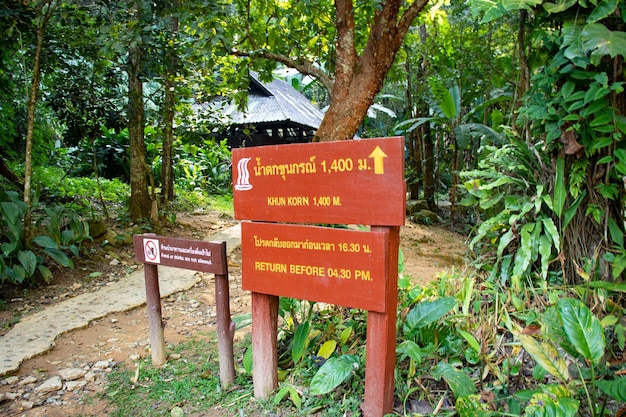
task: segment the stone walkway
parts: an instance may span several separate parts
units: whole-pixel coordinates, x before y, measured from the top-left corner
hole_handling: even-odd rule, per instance
[[[90,322],[115,312],[126,311],[145,304],[145,285],[143,267],[119,281],[90,293],[86,293],[66,300],[23,319],[6,334],[0,338],[0,377],[18,370],[22,362],[50,350],[57,336],[75,329],[87,327]],[[201,279],[196,271],[167,267],[159,267],[160,294],[162,298],[177,292],[184,291],[192,287]],[[241,229],[239,224],[209,237],[205,240],[214,241],[226,241],[228,255],[241,244]]]

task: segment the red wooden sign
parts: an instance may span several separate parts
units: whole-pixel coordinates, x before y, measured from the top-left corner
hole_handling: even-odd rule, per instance
[[[217,274],[222,275],[227,274],[227,265],[222,256],[222,243],[183,239],[158,236],[134,235],[133,240],[135,255],[138,262],[174,267]]]
[[[233,149],[233,169],[235,218],[243,220],[277,221],[299,223],[372,224],[390,226],[404,226],[405,187],[404,182],[404,140],[402,137],[370,139],[317,143],[269,146]]]
[[[354,308],[359,308],[371,311],[385,312],[387,296],[385,281],[387,252],[387,234],[382,232],[373,232],[319,227],[264,223],[253,223],[243,222],[242,230],[242,288],[253,292],[329,303]]]

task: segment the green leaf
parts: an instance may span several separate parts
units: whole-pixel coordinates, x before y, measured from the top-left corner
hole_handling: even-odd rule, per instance
[[[566,364],[559,354],[555,346],[548,342],[539,342],[531,336],[521,334],[518,336],[523,347],[535,361],[539,365],[549,373],[558,379],[562,382],[566,382],[571,378]]]
[[[456,306],[456,301],[454,297],[446,297],[431,301],[427,301],[417,304],[407,315],[404,325],[404,329],[405,333],[409,333],[413,331],[424,327],[438,320],[446,314]]]
[[[600,288],[605,289],[609,291],[621,292],[626,293],[626,283],[619,283],[604,281],[593,281],[588,284],[592,288]]]
[[[486,23],[500,18],[508,14],[509,12],[523,9],[531,11],[534,6],[541,4],[541,0],[471,0],[470,3],[472,14],[476,17],[481,13],[485,13],[480,23]]]
[[[48,268],[44,265],[39,264],[37,267],[38,270],[42,276],[42,277],[46,283],[50,283],[50,282],[52,278],[52,273],[49,268]]]
[[[245,353],[243,357],[243,365],[244,369],[247,373],[251,373],[253,369],[253,355],[252,357],[253,350],[251,346],[249,346]]]
[[[546,2],[542,4],[546,11],[551,14],[560,13],[568,9],[574,5],[579,1],[577,0],[559,0],[553,3]]]
[[[539,250],[541,261],[541,276],[545,279],[547,276],[550,260],[552,252],[552,247],[550,239],[544,235],[539,238]]]
[[[525,414],[526,417],[572,417],[576,416],[579,408],[579,402],[573,398],[556,396],[550,393],[538,393],[533,396],[526,407]]]
[[[35,254],[31,251],[19,251],[17,255],[18,258],[25,271],[28,276],[32,276],[36,270],[37,264],[37,259]]]
[[[347,340],[349,339],[352,334],[353,329],[350,325],[349,327],[346,327],[340,334],[340,343],[342,346],[346,344]]]
[[[544,217],[541,219],[544,226],[544,230],[548,233],[547,234],[552,240],[557,251],[557,253],[560,249],[560,239],[558,231],[551,217]]]
[[[442,378],[447,382],[455,397],[458,398],[472,394],[476,392],[476,388],[473,382],[466,374],[447,363],[443,362],[439,362],[432,372],[433,377],[438,380]]]
[[[65,267],[71,267],[72,263],[71,261],[65,253],[60,250],[51,248],[44,248],[44,252],[49,256],[56,262],[61,265]]]
[[[617,7],[618,0],[603,0],[596,6],[587,18],[586,23],[590,24],[591,23],[595,23],[607,17],[613,13]]]
[[[565,212],[563,218],[563,222],[562,229],[564,232],[571,221],[574,217],[582,201],[586,196],[586,190],[583,190],[581,193]]]
[[[595,386],[599,388],[603,392],[610,397],[617,401],[622,402],[626,402],[626,377],[622,377],[611,381],[603,380],[598,380],[594,382]]]
[[[531,261],[533,247],[535,243],[532,238],[531,231],[537,225],[534,223],[527,223],[522,228],[521,233],[520,231],[521,238],[519,247],[515,256],[513,275],[521,277],[525,273],[529,266]]]
[[[336,348],[337,344],[337,342],[333,340],[328,340],[320,347],[318,351],[317,356],[322,357],[327,360],[334,352]]]
[[[557,218],[561,218],[566,199],[567,193],[565,186],[565,160],[562,156],[557,158],[556,167],[556,177],[554,193],[553,202],[553,207]]]
[[[601,58],[608,55],[613,59],[618,55],[626,56],[626,33],[618,31],[611,31],[603,25],[599,23],[592,23],[585,26],[582,31],[583,43],[586,49],[591,51],[591,63],[597,66],[600,62]]]
[[[467,332],[460,329],[456,330],[468,343],[477,353],[480,353],[481,349],[479,344],[476,338],[471,334]]]
[[[396,353],[400,356],[401,360],[407,357],[411,359],[417,363],[421,363],[422,357],[422,353],[421,349],[418,344],[410,340],[405,340],[396,346]]]
[[[40,247],[44,248],[59,249],[59,246],[57,242],[56,242],[50,237],[46,235],[39,235],[33,239],[33,242],[37,243]]]
[[[292,358],[294,363],[298,363],[302,358],[306,349],[308,342],[308,338],[310,330],[310,322],[307,320],[298,326],[295,332],[292,349]]]
[[[611,238],[614,243],[621,248],[624,248],[624,235],[621,229],[617,223],[613,218],[609,218],[608,225]]]
[[[18,205],[12,202],[2,202],[0,205],[9,226],[10,227],[15,226],[19,226],[22,221],[22,211],[20,210]]]
[[[333,357],[329,359],[324,363],[313,377],[311,381],[310,390],[311,395],[323,395],[328,393],[336,388],[350,377],[354,369],[358,368],[359,360],[357,355],[343,355],[337,358]]]
[[[563,323],[565,335],[572,346],[586,359],[595,364],[599,363],[605,352],[605,341],[603,329],[597,317],[579,300],[569,298],[558,300],[558,306],[559,312]]]

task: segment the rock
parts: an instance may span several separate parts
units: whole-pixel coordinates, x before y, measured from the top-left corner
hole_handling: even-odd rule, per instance
[[[92,238],[97,238],[103,236],[108,230],[106,224],[100,219],[92,219],[88,221],[89,229],[90,234]]]
[[[141,357],[139,354],[131,354],[129,357],[130,360],[134,362],[134,361],[138,361]]]
[[[79,390],[86,386],[87,382],[88,381],[82,380],[78,381],[69,381],[65,383],[65,389],[68,391],[72,391]]]
[[[427,210],[428,208],[427,202],[424,200],[411,200],[406,202],[406,214],[410,216],[413,215],[418,212],[423,210]]]
[[[118,259],[114,258],[109,264],[109,265],[114,266],[116,266],[120,264],[120,261]]]
[[[61,390],[63,386],[62,381],[60,376],[55,376],[49,379],[39,386],[35,388],[35,392],[39,392],[46,393]]]
[[[110,367],[110,362],[107,360],[103,360],[105,361],[99,361],[94,364],[92,368],[92,370],[104,370]]]
[[[23,386],[38,382],[36,378],[32,376],[29,376],[25,378],[18,383],[19,386]]]
[[[83,376],[88,372],[83,369],[79,368],[69,368],[65,369],[59,370],[59,376],[65,381],[73,381],[83,377]]]
[[[174,353],[169,355],[169,359],[174,360],[178,360],[182,357],[181,356],[180,354],[176,354]]]
[[[22,401],[21,400],[20,405],[22,408],[22,410],[30,410],[34,407],[34,403],[31,401]]]
[[[19,394],[17,393],[10,392],[6,392],[5,395],[6,400],[11,401],[12,401],[16,400],[19,396]]]
[[[7,378],[1,383],[4,385],[14,385],[18,383],[19,379],[20,378],[16,376],[12,376]]]
[[[428,225],[434,224],[439,222],[439,218],[437,214],[429,210],[420,210],[420,211],[414,214],[413,217],[416,222],[419,223],[423,224]]]

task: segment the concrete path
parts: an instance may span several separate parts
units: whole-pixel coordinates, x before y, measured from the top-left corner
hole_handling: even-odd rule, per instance
[[[125,311],[145,304],[145,285],[143,267],[113,284],[89,293],[82,294],[61,302],[23,319],[6,334],[0,338],[0,377],[18,370],[23,361],[52,349],[54,341],[59,335],[75,329],[87,327],[91,321],[105,316],[111,313]],[[166,267],[159,267],[159,283],[161,297],[166,297],[174,293],[187,290],[200,281],[201,277],[196,271]],[[204,239],[211,241],[226,241],[228,255],[241,244],[241,229],[239,224]]]

